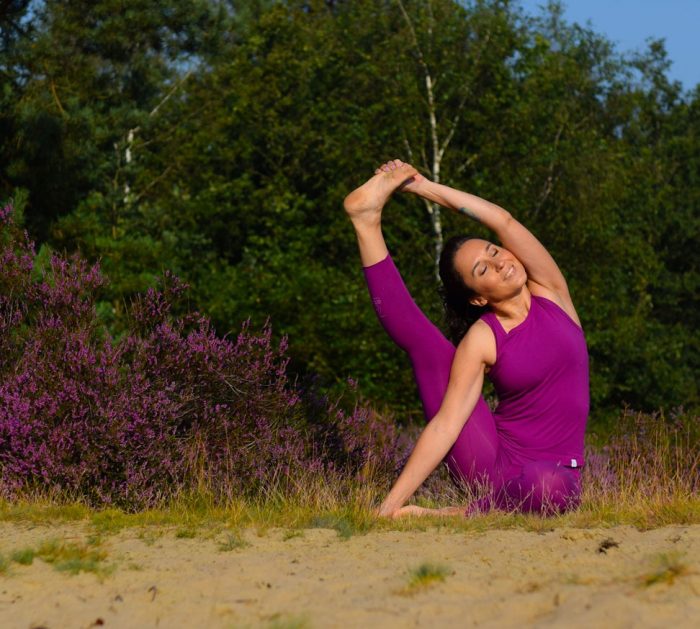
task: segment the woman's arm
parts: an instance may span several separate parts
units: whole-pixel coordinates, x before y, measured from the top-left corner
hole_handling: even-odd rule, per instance
[[[459,344],[453,361],[447,390],[440,409],[424,429],[400,475],[378,511],[379,516],[393,516],[405,503],[445,457],[456,440],[474,408],[482,391],[485,365],[495,362],[495,342],[488,326],[482,322],[476,322]]]
[[[422,177],[404,189],[450,209],[460,212],[485,225],[495,232],[502,245],[516,256],[525,268],[529,279],[554,292],[565,299],[569,299],[567,283],[557,264],[549,253],[534,235],[507,211],[501,207],[477,196],[435,183]]]

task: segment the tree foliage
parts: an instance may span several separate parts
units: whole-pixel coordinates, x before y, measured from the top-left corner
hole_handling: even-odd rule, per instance
[[[598,412],[627,403],[643,409],[698,404],[698,205],[700,201],[700,89],[685,93],[667,75],[669,60],[660,40],[635,56],[623,55],[599,33],[565,21],[556,2],[534,18],[508,0],[264,1],[65,2],[45,0],[30,13],[25,2],[12,3],[13,36],[4,37],[0,62],[3,112],[0,118],[0,194],[28,191],[27,228],[46,247],[79,251],[102,264],[111,281],[99,310],[115,332],[125,327],[123,303],[168,268],[193,285],[192,298],[223,333],[249,317],[259,326],[270,315],[278,332],[289,334],[293,370],[318,375],[326,388],[342,387],[348,374],[358,379],[364,394],[409,416],[420,409],[407,358],[384,336],[368,300],[352,228],[341,210],[344,194],[370,176],[377,164],[396,156],[411,161],[434,178],[436,151],[442,149],[439,180],[506,206],[545,243],[564,271],[585,329],[591,355],[593,409]],[[400,196],[385,208],[384,228],[388,245],[418,304],[439,324],[442,316],[433,272],[438,236],[464,231],[488,235],[461,216],[443,211],[438,229],[427,205]]]

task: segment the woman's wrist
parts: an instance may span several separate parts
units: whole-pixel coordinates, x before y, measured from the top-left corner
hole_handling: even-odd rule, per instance
[[[380,505],[380,511],[387,514],[391,514],[399,509],[403,506],[402,502],[400,503],[393,499],[392,495],[388,495]]]
[[[451,207],[440,193],[440,185],[428,179],[424,179],[414,193],[431,202],[437,203],[449,209],[455,209]]]

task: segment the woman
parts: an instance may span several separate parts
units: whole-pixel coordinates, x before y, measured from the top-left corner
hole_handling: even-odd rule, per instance
[[[407,514],[473,514],[495,508],[550,514],[577,507],[580,501],[585,426],[589,409],[588,356],[583,332],[565,280],[554,260],[534,235],[504,209],[479,197],[428,181],[411,166],[395,159],[376,169],[374,177],[348,195],[343,203],[356,231],[365,278],[378,318],[392,339],[409,354],[428,422],[403,470],[376,514],[392,518]],[[446,308],[466,319],[475,308],[483,312],[455,347],[422,313],[411,298],[387,250],[381,230],[381,212],[385,203],[397,188],[467,215],[492,229],[502,246],[478,238],[456,237],[446,243],[439,263]],[[472,505],[435,510],[403,505],[444,458],[453,477],[473,484],[487,482],[493,490]],[[481,396],[485,372],[493,382],[500,401],[493,414]]]

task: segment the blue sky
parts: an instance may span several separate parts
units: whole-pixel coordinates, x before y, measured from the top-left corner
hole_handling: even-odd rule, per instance
[[[564,16],[568,22],[577,22],[583,25],[590,19],[592,28],[614,42],[618,51],[640,51],[646,48],[645,40],[649,37],[664,38],[668,57],[672,62],[669,72],[670,79],[679,80],[686,90],[694,88],[700,81],[700,0],[570,0],[561,2],[565,8]],[[521,6],[530,14],[537,14],[540,7],[546,5],[546,0],[520,0]]]

